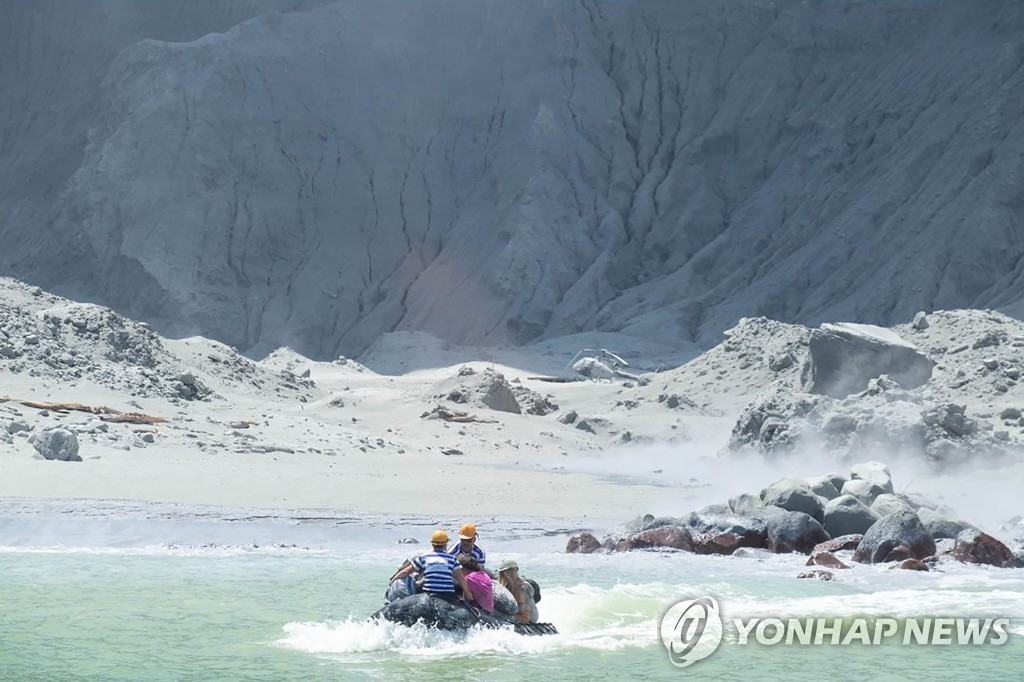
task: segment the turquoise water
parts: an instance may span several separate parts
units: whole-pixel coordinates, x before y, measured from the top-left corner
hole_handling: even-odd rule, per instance
[[[1024,678],[1024,571],[950,565],[946,572],[927,574],[859,566],[829,583],[794,578],[803,563],[796,556],[755,559],[654,554],[570,557],[561,553],[565,537],[509,535],[486,546],[493,562],[510,555],[543,585],[542,619],[556,623],[562,635],[533,639],[506,632],[474,632],[462,636],[363,620],[380,606],[383,583],[413,547],[393,545],[394,531],[353,533],[324,548],[278,548],[220,544],[210,547],[143,544],[147,535],[164,535],[161,525],[134,524],[133,541],[75,543],[73,537],[55,547],[9,546],[0,553],[0,680],[20,682],[68,680],[509,680],[680,679],[690,676],[713,680],[910,679],[951,680],[970,675],[992,680]],[[741,646],[729,637],[710,658],[684,670],[672,667],[659,640],[657,619],[671,601],[708,594],[717,597],[727,616],[973,615],[1013,617],[1013,635],[1005,646]]]

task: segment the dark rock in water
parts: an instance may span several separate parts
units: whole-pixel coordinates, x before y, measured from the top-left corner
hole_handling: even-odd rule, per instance
[[[411,537],[407,537],[401,539],[397,541],[397,544],[419,544],[419,540],[415,538]]]
[[[982,564],[1005,568],[1015,567],[1016,561],[1012,551],[1000,541],[991,536],[976,529],[969,529],[962,532],[956,539],[956,543],[951,553],[955,558],[966,563]]]
[[[708,555],[707,554],[729,555],[733,554],[736,550],[745,546],[741,543],[745,540],[734,533],[698,533],[693,536],[693,551],[698,554]]]
[[[601,543],[594,535],[588,532],[584,532],[573,535],[568,542],[566,548],[566,553],[575,553],[588,554],[593,553],[601,549]]]
[[[746,558],[762,560],[772,556],[772,553],[765,549],[759,548],[740,547],[733,552],[731,556],[739,558]]]
[[[892,569],[896,568],[908,570],[923,571],[929,571],[930,569],[928,565],[925,561],[917,559],[907,559],[890,567]]]
[[[857,498],[851,495],[843,495],[830,501],[825,505],[823,527],[833,538],[852,534],[864,534],[880,517]]]
[[[703,535],[716,536],[724,534],[732,534],[738,538],[738,547],[767,548],[768,534],[767,524],[763,519],[756,516],[746,516],[734,514],[725,514],[709,513],[702,510],[690,514],[686,521],[686,525],[692,531]]]
[[[1013,554],[1015,562],[1015,566],[1018,568],[1024,568],[1024,548],[1018,548],[1013,550]]]
[[[913,389],[925,384],[931,377],[933,362],[912,345],[887,330],[867,325],[837,324],[823,324],[820,328],[811,332],[808,343],[808,358],[803,370],[803,381],[807,392],[842,399],[849,395],[866,390],[870,380],[885,374],[890,376],[904,388]]]
[[[820,543],[813,548],[812,553],[823,552],[834,552],[848,550],[855,550],[863,538],[863,534],[850,534],[834,537],[830,540]]]
[[[693,551],[693,542],[691,534],[687,528],[676,526],[665,526],[629,535],[615,542],[614,550],[619,552],[646,549],[662,548],[689,551]]]
[[[837,569],[846,569],[851,568],[828,551],[818,551],[812,553],[805,565],[809,566],[819,565]]]
[[[802,572],[796,576],[797,578],[804,579],[818,579],[824,581],[830,581],[834,579],[834,574],[826,570],[813,570]]]
[[[768,539],[768,549],[775,553],[783,553],[796,552],[807,554],[819,543],[829,540],[830,537],[820,523],[805,513],[793,511],[781,511],[775,514],[767,515],[765,519],[767,525]]]
[[[870,527],[864,536],[854,555],[854,560],[863,563],[883,563],[900,544],[905,546],[910,558],[922,559],[935,553],[935,542],[927,532],[916,513],[909,511],[899,511],[882,518]]]
[[[901,562],[910,558],[911,553],[909,548],[904,544],[900,544],[890,550],[881,563]]]
[[[821,498],[812,492],[810,487],[805,481],[790,478],[776,481],[762,491],[761,496],[763,503],[767,506],[774,506],[789,511],[802,512],[818,520],[822,518],[824,506]]]

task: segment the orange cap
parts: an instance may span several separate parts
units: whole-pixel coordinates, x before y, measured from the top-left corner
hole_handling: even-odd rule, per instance
[[[443,530],[437,530],[432,533],[431,539],[431,545],[447,545],[449,538],[447,532]]]
[[[459,538],[467,540],[471,539],[475,539],[477,534],[474,523],[467,523],[460,527],[459,534]]]

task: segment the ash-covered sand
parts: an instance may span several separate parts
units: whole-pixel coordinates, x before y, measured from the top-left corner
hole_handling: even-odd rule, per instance
[[[668,347],[625,335],[579,335],[514,349],[457,347],[421,333],[386,335],[358,360],[315,362],[282,348],[257,363],[222,344],[201,338],[169,340],[102,307],[66,301],[7,278],[0,288],[0,459],[0,496],[11,502],[52,498],[143,501],[265,509],[325,509],[372,514],[522,516],[573,519],[624,519],[645,512],[682,514],[709,502],[765,485],[784,474],[812,475],[836,463],[883,459],[918,489],[942,481],[947,501],[957,507],[955,480],[975,479],[1006,487],[1021,479],[1022,387],[1024,323],[987,311],[947,311],[927,315],[928,325],[901,325],[891,330],[934,362],[931,381],[913,390],[880,380],[843,400],[804,392],[809,329],[760,319],[743,319],[716,347],[684,364]],[[569,365],[578,349],[608,347],[630,364],[623,375],[603,380],[583,379]],[[73,433],[82,462],[46,461],[35,446],[42,433],[56,428]],[[162,418],[154,423],[119,423],[108,415],[25,406],[21,401],[76,403]],[[960,503],[963,515],[976,518],[970,499]],[[1016,504],[1004,499],[997,506],[1009,516]],[[537,377],[574,377],[580,381],[550,382]]]

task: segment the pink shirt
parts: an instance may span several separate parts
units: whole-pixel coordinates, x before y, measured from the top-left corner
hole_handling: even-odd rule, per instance
[[[492,584],[489,575],[483,571],[474,571],[464,575],[474,601],[480,608],[489,613],[493,612],[494,608],[494,601]]]

